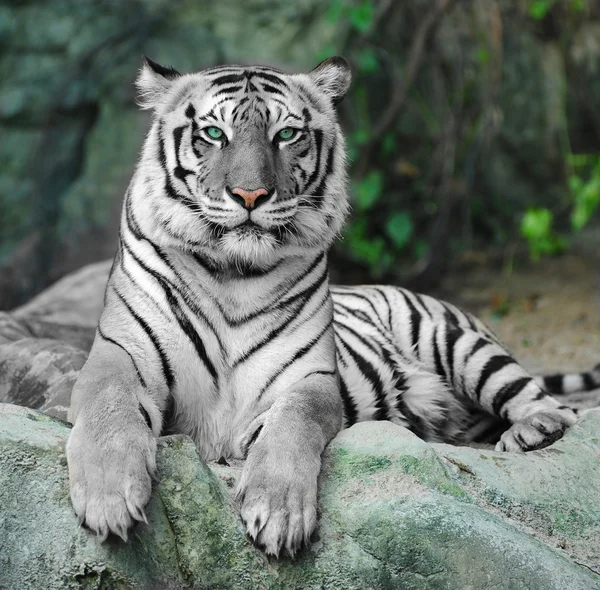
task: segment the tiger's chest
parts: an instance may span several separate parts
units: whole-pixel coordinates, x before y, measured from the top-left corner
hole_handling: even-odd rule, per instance
[[[292,384],[309,371],[314,360],[310,357],[297,359],[297,353],[319,328],[319,317],[316,323],[282,315],[266,314],[249,322],[236,325],[220,324],[217,335],[205,333],[202,350],[190,345],[190,339],[181,338],[176,348],[181,353],[174,356],[175,382],[172,392],[174,403],[174,422],[170,430],[190,435],[194,439],[201,454],[207,461],[221,458],[244,458],[243,442],[254,419],[268,410],[278,396],[284,394]]]

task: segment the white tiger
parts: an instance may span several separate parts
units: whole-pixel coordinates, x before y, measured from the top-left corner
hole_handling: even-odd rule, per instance
[[[72,502],[78,517],[103,538],[113,532],[125,539],[134,520],[145,520],[143,509],[150,497],[157,436],[166,431],[190,434],[205,460],[246,458],[238,490],[240,513],[251,538],[269,554],[293,553],[310,538],[316,523],[317,482],[323,449],[343,426],[365,419],[388,419],[408,427],[427,440],[464,441],[492,437],[495,429],[505,429],[497,448],[512,451],[543,447],[558,439],[577,414],[545,393],[538,383],[519,366],[482,322],[448,304],[394,287],[328,287],[327,252],[342,227],[348,210],[343,140],[334,108],[348,90],[351,75],[345,59],[330,58],[307,74],[288,75],[268,67],[224,66],[185,76],[145,59],[138,81],[142,107],[153,110],[153,122],[124,202],[119,245],[106,292],[105,305],[90,355],[73,391],[70,417],[74,425],[67,447]],[[598,371],[569,379],[569,384],[598,385],[600,376]]]

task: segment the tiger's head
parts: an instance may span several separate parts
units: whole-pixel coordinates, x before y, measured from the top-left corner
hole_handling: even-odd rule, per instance
[[[145,228],[158,243],[204,252],[220,264],[264,267],[290,254],[328,248],[341,230],[348,209],[346,183],[344,139],[337,120],[336,107],[349,88],[351,75],[348,63],[341,56],[325,60],[309,73],[288,75],[272,68],[260,66],[224,66],[184,75],[145,59],[137,81],[140,105],[154,112],[153,122],[132,187],[134,207]]]

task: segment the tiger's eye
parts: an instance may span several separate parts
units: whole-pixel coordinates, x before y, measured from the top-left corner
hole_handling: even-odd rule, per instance
[[[206,132],[209,136],[210,137],[214,139],[222,139],[224,134],[224,133],[220,128],[213,126],[206,128]]]
[[[283,128],[278,132],[278,136],[282,139],[284,140],[288,140],[294,137],[296,133],[296,130],[292,128]]]

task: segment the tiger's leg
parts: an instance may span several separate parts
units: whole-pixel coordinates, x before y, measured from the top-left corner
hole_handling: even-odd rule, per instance
[[[483,334],[473,330],[442,324],[433,330],[433,359],[438,371],[457,393],[465,395],[487,412],[509,421],[512,425],[502,436],[496,447],[497,450],[522,452],[546,447],[562,437],[567,427],[578,421],[575,412],[546,393],[531,375],[527,373],[503,347]]]
[[[147,396],[131,359],[125,351],[114,343],[97,336],[89,358],[81,372],[73,391],[69,418],[74,424],[66,449],[69,471],[72,503],[80,522],[84,522],[104,540],[110,531],[126,539],[128,529],[135,520],[145,520],[143,509],[151,495],[151,476],[155,468],[156,434],[160,427],[160,416],[156,407]],[[156,432],[149,427],[151,421]]]
[[[291,556],[310,538],[315,527],[317,506],[317,482],[321,466],[321,456],[325,447],[341,428],[342,416],[341,400],[336,374],[314,373],[294,385],[289,392],[278,398],[270,408],[252,423],[245,438],[249,447],[247,458],[238,487],[237,496],[241,517],[252,540],[268,554],[278,555],[284,547]]]

